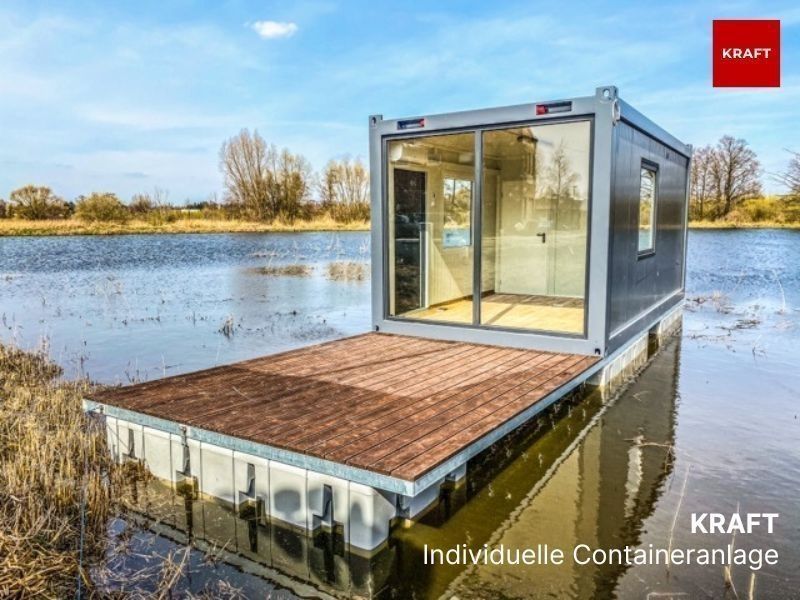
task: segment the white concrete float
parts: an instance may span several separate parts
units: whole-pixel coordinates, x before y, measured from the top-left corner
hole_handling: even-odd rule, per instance
[[[397,514],[397,495],[327,474],[320,473],[192,439],[188,436],[179,436],[108,415],[104,415],[108,447],[118,462],[138,460],[156,477],[175,485],[190,481],[195,482],[199,493],[239,509],[249,505],[258,507],[258,518],[273,521],[297,530],[314,531],[322,527],[335,528],[342,532],[345,543],[356,549],[371,552],[379,548],[388,539],[391,522]],[[188,466],[184,462],[188,451]]]
[[[649,329],[645,330],[628,342],[620,349],[602,363],[602,367],[589,379],[587,383],[601,388],[606,391],[615,388],[618,384],[634,375],[646,364],[650,356],[650,345],[653,340],[659,346],[679,330],[682,324],[683,304],[678,304],[662,316],[660,320]]]

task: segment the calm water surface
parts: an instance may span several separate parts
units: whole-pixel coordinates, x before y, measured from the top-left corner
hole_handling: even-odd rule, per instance
[[[364,233],[310,234],[162,235],[96,237],[88,236],[0,239],[0,315],[3,338],[31,348],[46,342],[52,355],[66,368],[68,375],[84,374],[96,381],[111,383],[146,380],[227,363],[357,333],[369,328],[369,280],[331,280],[328,270],[331,264],[359,263],[363,267],[368,265],[368,237]],[[311,267],[310,275],[287,277],[265,275],[258,270],[299,264]],[[234,327],[227,335],[222,331],[227,321]]]
[[[240,517],[214,503],[190,501],[155,483],[131,485],[130,500],[137,510],[110,525],[110,539],[134,550],[123,557],[114,552],[102,574],[111,589],[134,573],[157,573],[162,557],[193,546],[179,589],[225,596],[238,589],[244,597],[286,596],[516,598],[560,597],[747,598],[751,584],[756,598],[797,598],[800,578],[800,233],[779,231],[691,232],[684,335],[662,348],[645,370],[618,397],[573,399],[470,464],[467,484],[443,495],[440,502],[418,525],[396,532],[388,549],[370,560],[343,552],[334,539],[309,539]],[[44,342],[70,374],[84,374],[103,382],[128,382],[184,372],[364,331],[369,327],[369,280],[331,276],[331,265],[368,262],[367,234],[315,234],[29,238],[0,238],[0,338],[33,348]],[[459,543],[533,547],[540,543],[569,549],[580,542],[595,547],[724,547],[732,536],[690,534],[689,513],[737,510],[780,513],[774,533],[756,532],[735,537],[735,547],[777,549],[780,561],[755,573],[743,566],[733,567],[729,587],[722,567],[691,566],[425,567],[422,563],[424,544],[446,549]],[[306,276],[273,276],[258,270],[300,263],[313,267]],[[145,591],[154,582],[152,574],[135,584]]]

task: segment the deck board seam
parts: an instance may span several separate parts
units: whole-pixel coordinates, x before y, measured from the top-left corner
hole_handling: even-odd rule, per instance
[[[488,383],[484,381],[476,385],[472,385],[466,388],[458,388],[458,392],[444,398],[438,399],[436,395],[423,399],[422,402],[426,403],[424,410],[431,408],[439,408],[439,411],[430,417],[429,421],[437,418],[443,411],[448,409],[450,405],[447,407],[438,407],[434,402],[448,403],[466,393],[471,394],[457,401],[455,405],[459,405],[464,402],[468,402],[476,397],[491,392],[493,388],[491,387],[481,390],[481,386]],[[530,357],[515,368],[525,369],[532,368],[538,365],[538,362],[532,365],[528,364],[534,361],[544,361],[549,357],[541,356]],[[348,460],[359,454],[368,451],[364,449],[346,456],[339,454],[334,457],[338,460]],[[398,432],[396,436],[392,436],[392,439],[413,428],[423,424],[421,423],[415,423],[409,427]],[[368,448],[373,448],[384,443],[389,439],[384,439]],[[398,412],[406,409],[408,407],[399,407]],[[518,359],[520,357],[512,357],[506,364],[512,360]],[[325,456],[331,458],[335,458],[326,452]],[[372,435],[376,431],[372,431],[367,435]]]
[[[582,357],[577,357],[568,365],[564,367],[563,362],[570,362],[569,359],[563,359],[552,367],[548,367],[547,371],[556,370],[540,382],[535,384],[535,387],[519,394],[511,396],[508,400],[501,405],[496,407],[492,411],[466,426],[464,429],[476,426],[507,406],[537,390],[541,389],[554,380],[559,380],[560,375],[571,373],[572,367],[580,361]],[[419,452],[406,462],[413,460],[424,454],[430,456],[434,454],[434,449],[450,440],[444,440],[434,445],[421,448]],[[542,376],[541,372],[520,385],[499,396],[500,397],[517,392],[531,382]],[[431,433],[443,430],[465,415],[460,415],[428,433],[426,437],[430,437]],[[468,411],[472,413],[494,403],[487,403]],[[405,446],[405,448],[412,448],[415,443],[423,438],[421,437]],[[382,463],[382,458],[369,466],[373,468]],[[534,404],[546,394],[537,394],[538,398],[529,404]],[[393,472],[406,463],[401,463],[388,471]]]

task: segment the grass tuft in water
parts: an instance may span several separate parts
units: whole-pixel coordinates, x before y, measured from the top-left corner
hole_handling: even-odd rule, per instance
[[[328,264],[326,275],[328,279],[336,281],[365,281],[369,276],[369,265],[363,262],[349,261],[336,261]]]
[[[254,269],[255,273],[268,276],[281,276],[304,277],[310,276],[314,270],[311,266],[300,264],[291,264],[289,265],[282,265],[258,267]]]

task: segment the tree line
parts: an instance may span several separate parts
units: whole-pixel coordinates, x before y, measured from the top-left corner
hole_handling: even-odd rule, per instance
[[[298,219],[329,218],[338,222],[369,221],[369,172],[361,160],[348,158],[330,160],[319,174],[315,173],[305,157],[267,143],[259,133],[245,129],[223,143],[219,153],[219,165],[224,181],[225,196],[221,203],[214,197],[206,201],[177,206],[169,204],[166,191],[157,189],[152,193],[135,194],[126,205],[114,192],[95,192],[68,202],[46,186],[26,185],[11,192],[8,201],[0,200],[0,218],[15,217],[25,219],[40,220],[76,218],[87,221],[122,222],[135,218],[158,224],[175,221],[184,216],[214,219],[242,219],[271,222],[277,220],[292,223]]]
[[[96,192],[67,202],[45,186],[27,185],[12,191],[7,202],[0,199],[0,217],[15,217],[27,219],[63,219],[73,217],[88,221],[122,221],[135,218],[158,224],[187,216],[206,218],[293,222],[298,219],[326,217],[339,222],[367,221],[369,217],[369,173],[362,161],[349,159],[331,160],[317,175],[305,157],[267,143],[257,131],[243,130],[223,143],[219,152],[219,166],[224,182],[224,198],[220,203],[216,198],[180,207],[173,206],[167,200],[167,193],[157,188],[154,193],[135,194],[126,205],[112,192]],[[726,135],[715,144],[697,148],[693,154],[690,182],[690,217],[694,220],[763,221],[800,221],[800,153],[792,152],[786,171],[769,176],[788,188],[788,195],[764,199],[762,188],[762,169],[757,156],[745,140]]]
[[[369,220],[369,174],[365,165],[359,160],[344,159],[330,161],[319,175],[314,174],[305,157],[267,143],[259,133],[243,129],[239,134],[224,142],[220,150],[219,162],[224,178],[226,205],[243,216],[255,220],[270,220],[280,219],[290,223],[299,218],[312,218],[321,212],[338,221]]]
[[[769,175],[775,180],[785,185],[789,192],[785,196],[764,198],[762,184],[762,168],[757,156],[744,139],[724,135],[715,145],[708,145],[695,149],[692,158],[692,166],[690,182],[690,217],[695,220],[712,221],[718,220],[739,221],[800,221],[800,154],[792,152],[792,157],[785,172]]]

